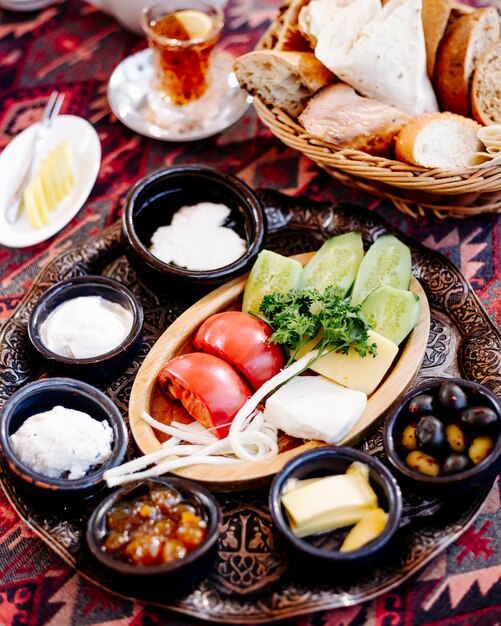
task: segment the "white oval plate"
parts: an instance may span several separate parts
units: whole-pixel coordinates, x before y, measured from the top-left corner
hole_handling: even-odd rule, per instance
[[[54,120],[50,133],[44,144],[39,160],[51,149],[64,139],[68,139],[72,147],[74,159],[75,183],[70,193],[59,204],[55,211],[49,213],[49,223],[38,229],[32,227],[23,212],[16,223],[10,225],[5,216],[6,204],[12,196],[24,173],[24,164],[32,148],[34,136],[38,124],[34,124],[23,131],[10,142],[0,155],[0,244],[10,247],[21,248],[37,244],[51,237],[69,223],[82,207],[90,193],[97,177],[101,160],[101,145],[95,129],[83,118],[69,115],[61,115]]]

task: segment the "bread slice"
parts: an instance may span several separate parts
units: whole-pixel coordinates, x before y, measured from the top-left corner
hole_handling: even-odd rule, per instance
[[[402,161],[415,165],[432,168],[439,168],[448,170],[463,169],[470,155],[482,149],[482,144],[476,134],[481,127],[477,122],[459,115],[444,112],[423,115],[413,119],[401,130],[396,139],[395,149],[397,158]]]
[[[278,20],[280,21],[281,26],[277,34],[277,41],[273,49],[284,51],[311,51],[312,49],[308,41],[303,36],[299,30],[298,21],[300,11],[311,0],[287,0],[285,4],[280,8]]]
[[[470,89],[472,76],[477,62],[481,55],[499,39],[500,33],[500,17],[495,7],[487,7],[462,16],[456,20],[446,34],[439,48],[435,72],[435,79],[436,89],[442,110],[459,114],[467,117],[471,115],[470,108]]]
[[[427,73],[429,78],[433,79],[437,51],[441,40],[444,35],[452,9],[452,0],[422,0],[422,18],[425,41],[427,64]]]
[[[501,41],[490,48],[481,58],[478,62],[473,77],[471,93],[471,100],[472,112],[475,119],[485,125],[494,124],[501,124]]]
[[[279,107],[295,118],[302,112],[310,97],[320,89],[335,80],[334,75],[323,66],[315,57],[313,53],[267,50],[250,52],[236,59],[233,67],[240,84],[252,94],[260,97],[266,104]]]
[[[310,135],[327,142],[332,143],[341,148],[350,148],[364,151],[374,155],[388,154],[393,150],[395,136],[399,131],[409,120],[409,116],[390,106],[373,99],[359,96],[354,89],[343,83],[338,83],[324,88],[311,99],[306,108],[300,116],[299,121]]]

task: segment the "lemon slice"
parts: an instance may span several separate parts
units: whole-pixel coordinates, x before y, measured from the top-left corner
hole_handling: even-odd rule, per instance
[[[175,12],[175,16],[178,21],[186,31],[191,39],[204,39],[210,34],[214,27],[213,20],[205,13],[201,11],[189,9],[190,10],[183,10]]]

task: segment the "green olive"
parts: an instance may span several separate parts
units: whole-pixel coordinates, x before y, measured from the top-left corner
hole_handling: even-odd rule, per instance
[[[446,426],[446,437],[450,447],[454,452],[461,452],[465,451],[467,447],[467,443],[466,438],[462,430],[455,424],[450,424]]]
[[[489,454],[492,450],[494,446],[494,441],[492,437],[486,436],[481,436],[473,439],[468,451],[468,455],[470,459],[474,464],[478,464],[484,460]]]
[[[417,449],[416,434],[416,424],[412,423],[407,425],[404,430],[402,434],[401,444],[404,449],[411,451]]]
[[[412,469],[429,476],[438,476],[440,473],[440,467],[438,462],[433,457],[418,450],[414,450],[408,454],[405,460],[406,464]]]

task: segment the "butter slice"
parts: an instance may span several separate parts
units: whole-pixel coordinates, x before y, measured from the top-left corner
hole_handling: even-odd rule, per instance
[[[372,330],[368,332],[369,343],[375,343],[377,347],[377,357],[369,355],[361,357],[354,349],[350,349],[347,355],[333,351],[321,357],[313,363],[310,369],[348,388],[364,392],[369,396],[377,387],[390,367],[398,351],[398,345]],[[314,347],[316,340],[312,340],[299,351],[298,359]]]
[[[298,481],[296,488],[282,495],[281,500],[289,519],[291,529],[297,537],[303,537],[316,533],[355,524],[368,512],[378,506],[377,496],[367,481],[358,474],[344,474],[326,477],[301,486],[302,481]]]

